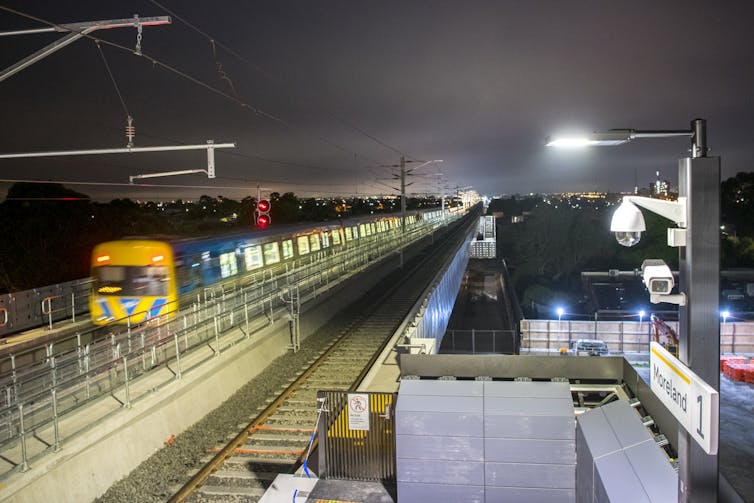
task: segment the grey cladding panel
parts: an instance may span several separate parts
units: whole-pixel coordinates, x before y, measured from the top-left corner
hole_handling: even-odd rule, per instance
[[[506,463],[497,463],[487,462],[485,468],[486,482],[488,486],[506,487],[555,488],[575,489],[575,465],[569,465]]]
[[[480,462],[484,461],[484,442],[482,438],[476,437],[425,436],[419,436],[396,434],[396,457],[417,459],[440,460],[475,461]]]
[[[577,422],[582,433],[588,449],[591,453],[591,457],[595,459],[600,457],[620,450],[621,446],[613,430],[603,412],[603,407],[599,407],[591,410],[577,417]]]
[[[486,487],[486,501],[490,503],[504,502],[505,503],[572,503],[576,502],[574,490],[570,489],[521,488],[505,487]]]
[[[483,382],[467,380],[463,381],[459,380],[453,381],[425,380],[400,380],[399,396],[421,395],[430,396],[475,396],[479,397],[483,396],[484,391]]]
[[[465,414],[434,412],[396,412],[396,424],[395,428],[396,434],[413,435],[459,436],[472,437],[483,437],[483,418],[481,414]]]
[[[569,440],[511,439],[486,438],[484,452],[486,461],[516,463],[530,463],[575,464],[575,441]]]
[[[648,431],[641,422],[635,410],[623,400],[617,400],[607,405],[600,407],[616,436],[622,448],[629,447],[648,440],[653,440]]]
[[[412,503],[481,503],[485,502],[485,486],[449,485],[433,483],[429,484],[408,482],[398,482],[398,501]]]
[[[584,437],[584,434],[581,427],[581,421],[576,430],[576,454],[577,458],[576,471],[576,481],[577,501],[582,502],[589,502],[593,501],[594,472],[593,458]]]
[[[397,482],[413,482],[458,485],[474,485],[483,486],[485,482],[484,477],[484,462],[465,462],[438,460],[418,460],[402,458],[396,458]]]
[[[397,413],[406,412],[437,412],[477,414],[483,414],[483,402],[481,397],[459,397],[419,396],[421,395],[409,396],[399,395],[396,407]]]
[[[484,410],[487,415],[491,415],[498,414],[502,415],[541,416],[565,416],[573,418],[574,413],[573,404],[571,399],[554,399],[542,400],[534,398],[508,398],[484,397]]]
[[[634,472],[627,458],[621,451],[613,454],[601,457],[595,460],[595,494],[597,501],[615,503],[650,503],[641,483]]]
[[[570,388],[569,383],[535,382],[491,381],[484,383],[484,396],[493,397],[528,398],[538,398],[543,399],[552,398],[571,399]]]
[[[661,449],[655,442],[645,442],[626,449],[624,453],[645,490],[651,501],[657,503],[676,500],[678,491],[678,476],[666,458]]]
[[[486,437],[546,439],[560,439],[573,440],[575,436],[575,417],[561,416],[532,416],[486,415],[484,425]]]

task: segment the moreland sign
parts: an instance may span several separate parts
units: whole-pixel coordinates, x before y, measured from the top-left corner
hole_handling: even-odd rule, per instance
[[[650,353],[650,381],[652,390],[707,454],[716,455],[718,448],[719,416],[719,393],[702,380],[673,355],[666,350],[658,342],[651,342]]]

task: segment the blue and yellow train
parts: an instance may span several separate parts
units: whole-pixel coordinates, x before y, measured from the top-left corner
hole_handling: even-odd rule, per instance
[[[161,239],[129,238],[99,244],[93,250],[91,263],[93,283],[90,305],[91,320],[99,325],[115,322],[136,324],[160,316],[171,315],[178,310],[180,297],[186,293],[267,268],[272,268],[326,249],[341,250],[364,238],[399,228],[401,217],[393,215],[375,215],[371,217],[344,220],[330,223],[289,226],[218,237]],[[420,222],[437,220],[442,217],[442,211],[434,209],[411,213],[405,221],[408,229]]]

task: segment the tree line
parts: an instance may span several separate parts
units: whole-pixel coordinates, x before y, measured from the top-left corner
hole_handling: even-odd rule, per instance
[[[154,202],[138,203],[128,199],[117,199],[107,203],[94,202],[86,195],[67,188],[60,184],[43,184],[19,182],[10,187],[5,200],[0,205],[0,293],[13,292],[89,277],[91,251],[97,243],[129,236],[152,236],[156,235],[195,236],[253,229],[253,216],[257,198],[247,197],[239,201],[223,197],[202,196],[191,202],[179,200],[164,203]],[[400,210],[400,200],[395,198],[383,199],[324,200],[297,197],[291,192],[281,194],[274,192],[270,195],[272,226],[289,223],[330,220],[349,216]],[[407,198],[407,207],[413,209],[436,203],[425,199]]]

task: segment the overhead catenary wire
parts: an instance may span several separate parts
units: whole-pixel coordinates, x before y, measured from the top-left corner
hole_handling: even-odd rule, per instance
[[[117,94],[126,115],[126,127],[127,147],[132,148],[134,145],[135,129],[133,125],[133,118],[126,104],[116,80],[113,74],[99,42],[95,42],[96,45],[105,67]]]
[[[81,34],[96,43],[125,112],[130,117],[127,107],[102,50],[100,44],[105,44],[145,58],[153,64],[227,99],[256,114],[281,124],[290,129],[295,129],[290,123],[280,118],[242,100],[237,96],[233,96],[173,66],[140,51],[103,39],[87,34]],[[262,69],[239,54],[226,45],[219,42],[184,19],[157,2],[151,2],[176,17],[180,21],[207,38],[210,42],[214,53],[215,45],[222,48],[264,75],[274,81],[274,78]],[[278,160],[235,152],[224,152],[227,154],[282,165],[312,169],[335,170],[353,173],[350,169],[333,168]],[[327,114],[351,129],[394,152],[402,154],[402,151],[392,146],[345,120],[331,114]],[[0,9],[47,25],[62,31],[77,31],[8,7],[0,5]],[[342,151],[353,154],[355,158],[360,155],[322,137],[308,133],[309,135]],[[290,185],[314,185],[312,184],[296,184],[292,182],[281,182]],[[235,94],[235,89],[231,81],[229,83]]]
[[[177,14],[172,10],[166,7],[156,0],[149,0],[151,3],[204,37],[209,41],[213,49],[213,55],[215,45],[221,48],[244,63],[251,67],[273,83],[281,84],[281,81],[261,67],[241,55],[227,45],[220,42],[213,36],[200,29],[193,24]],[[396,153],[408,157],[413,158],[400,150],[392,146],[361,128],[338,116],[328,113],[329,117],[338,121],[349,128],[366,137],[383,147]]]
[[[291,130],[296,129],[293,125],[283,119],[265,111],[237,97],[231,95],[179,69],[141,51],[79,31],[82,36],[97,42],[111,46],[138,56],[143,57],[154,65],[171,72],[189,81],[237,104],[242,108],[282,125]],[[67,27],[0,4],[0,9],[47,25],[62,31],[76,31]],[[355,154],[351,150],[336,143],[314,134],[304,131],[307,135],[349,154]]]

